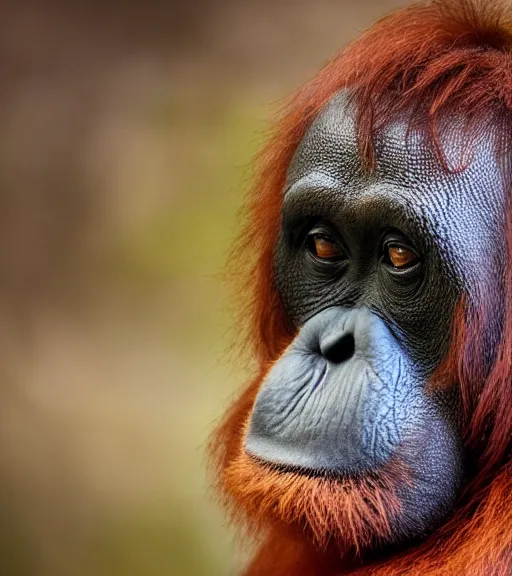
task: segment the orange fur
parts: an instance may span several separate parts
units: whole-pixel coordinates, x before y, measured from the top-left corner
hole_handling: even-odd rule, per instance
[[[225,489],[238,500],[248,516],[254,519],[277,519],[287,525],[298,527],[302,533],[307,533],[316,546],[324,550],[329,549],[330,545],[338,546],[350,541],[356,552],[373,544],[378,544],[380,539],[386,540],[391,536],[390,516],[399,511],[399,503],[395,495],[395,486],[400,482],[408,482],[407,473],[398,463],[394,463],[376,477],[341,481],[335,478],[317,478],[313,480],[301,474],[276,470],[256,462],[241,451],[225,471],[223,479]]]
[[[329,62],[319,74],[292,97],[272,139],[259,157],[259,175],[248,199],[247,224],[236,248],[238,288],[242,299],[240,325],[247,327],[244,345],[258,361],[259,373],[230,410],[212,443],[219,489],[236,522],[244,523],[250,533],[260,536],[260,547],[246,575],[257,576],[356,574],[360,576],[511,576],[512,568],[512,220],[507,221],[509,261],[506,268],[504,329],[500,342],[486,341],[482,329],[495,312],[496,303],[483,284],[479,292],[463,298],[454,319],[454,335],[450,352],[430,385],[460,385],[464,412],[464,432],[467,454],[476,467],[450,519],[425,541],[380,562],[367,556],[359,560],[358,551],[389,537],[389,519],[400,505],[394,497],[394,485],[407,481],[407,473],[397,461],[372,477],[348,483],[329,478],[313,478],[274,470],[249,459],[242,450],[244,432],[260,385],[269,367],[293,339],[293,329],[289,325],[273,283],[272,258],[278,230],[286,170],[301,139],[320,109],[340,89],[347,86],[358,110],[357,123],[360,151],[370,170],[374,163],[373,137],[403,110],[413,110],[411,127],[422,130],[447,170],[460,169],[467,161],[473,135],[481,120],[492,120],[497,154],[512,144],[512,11],[503,2],[478,0],[441,0],[413,5],[383,19]],[[467,148],[457,167],[447,165],[440,138],[444,118],[455,109],[467,119]],[[491,345],[498,349],[492,368],[484,370],[483,349]],[[508,189],[512,190],[509,174],[504,169],[502,177]]]

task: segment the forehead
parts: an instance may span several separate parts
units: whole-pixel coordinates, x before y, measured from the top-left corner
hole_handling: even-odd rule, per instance
[[[347,213],[365,209],[370,212],[379,207],[404,212],[404,218],[422,223],[429,236],[428,240],[437,243],[439,249],[448,256],[458,276],[473,272],[477,275],[482,264],[481,252],[502,238],[504,199],[503,186],[500,165],[496,158],[494,142],[491,125],[483,125],[473,138],[468,153],[467,137],[456,118],[446,124],[441,135],[441,145],[451,170],[445,170],[433,149],[418,131],[408,130],[407,117],[394,121],[375,138],[376,165],[374,171],[367,171],[358,152],[354,107],[349,102],[347,92],[342,90],[331,99],[307,132],[296,152],[288,171],[285,201],[300,193],[306,203],[308,197],[336,203]]]

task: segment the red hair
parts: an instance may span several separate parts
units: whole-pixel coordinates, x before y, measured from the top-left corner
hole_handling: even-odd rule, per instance
[[[412,112],[411,126],[422,130],[447,170],[453,169],[445,159],[440,137],[444,120],[455,111],[465,119],[469,153],[473,134],[482,121],[492,121],[497,154],[509,151],[512,122],[512,12],[504,3],[479,0],[440,0],[416,4],[386,16],[324,66],[317,76],[292,97],[274,135],[259,157],[259,175],[247,202],[247,222],[235,252],[243,284],[237,287],[245,300],[241,319],[247,328],[244,346],[252,351],[259,363],[259,375],[231,410],[213,442],[218,461],[221,488],[232,507],[237,519],[240,505],[257,525],[270,509],[284,520],[304,520],[322,545],[335,524],[337,531],[351,531],[355,543],[367,544],[370,528],[385,537],[388,524],[379,499],[392,494],[392,486],[366,484],[360,494],[371,495],[371,508],[357,507],[358,512],[340,511],[340,505],[351,505],[347,500],[339,501],[342,485],[264,471],[243,457],[242,442],[244,431],[259,385],[267,370],[293,338],[294,332],[286,317],[273,282],[273,252],[280,225],[280,213],[287,169],[296,149],[314,118],[335,93],[346,87],[355,106],[359,151],[370,170],[375,163],[374,136],[405,110]],[[482,287],[481,294],[468,294],[461,302],[454,319],[454,339],[442,370],[461,387],[464,410],[464,435],[469,456],[478,465],[451,520],[421,544],[384,563],[360,569],[356,574],[454,576],[504,576],[512,573],[512,329],[512,209],[507,210],[507,262],[500,303]],[[503,310],[502,333],[489,342],[482,337],[482,329],[497,310]],[[492,367],[485,369],[484,346],[493,346],[496,351]],[[507,190],[512,191],[509,173],[502,171]],[[300,565],[289,563],[297,575],[313,572],[300,570]],[[251,573],[258,573],[256,560]],[[267,489],[268,499],[260,495]]]

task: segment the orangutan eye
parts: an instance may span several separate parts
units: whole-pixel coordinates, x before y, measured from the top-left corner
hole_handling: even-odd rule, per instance
[[[418,256],[414,251],[407,247],[395,244],[389,244],[385,246],[384,258],[386,262],[397,269],[405,269],[413,266],[418,260]]]
[[[322,232],[313,231],[308,236],[307,245],[308,249],[313,255],[322,260],[336,261],[344,258],[345,256],[342,248],[339,242],[331,236]]]

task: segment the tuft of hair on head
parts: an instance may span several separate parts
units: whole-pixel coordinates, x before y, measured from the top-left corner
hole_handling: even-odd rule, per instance
[[[347,62],[347,70],[342,71],[358,108],[358,126],[361,153],[371,167],[374,163],[373,135],[404,111],[412,112],[411,123],[425,132],[444,164],[445,159],[439,138],[440,129],[445,118],[454,113],[465,120],[468,133],[478,128],[480,122],[491,119],[499,124],[503,122],[509,127],[511,122],[512,86],[511,52],[512,46],[512,16],[510,3],[499,0],[492,2],[480,0],[436,0],[432,2],[411,5],[381,20],[340,55],[340,64]]]

